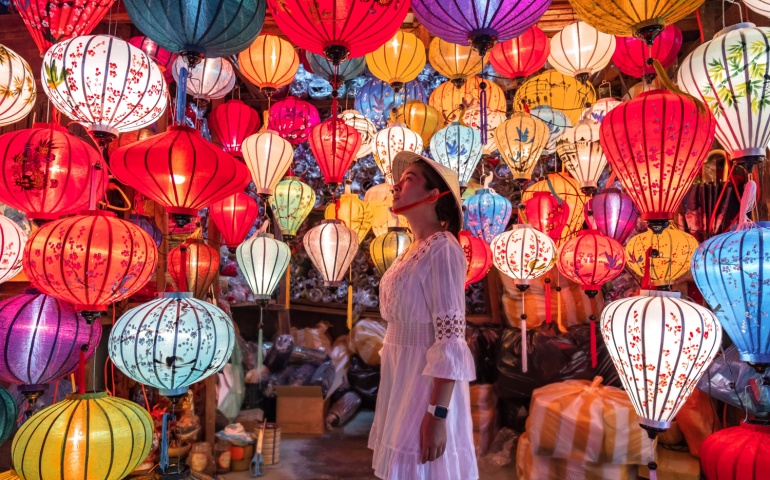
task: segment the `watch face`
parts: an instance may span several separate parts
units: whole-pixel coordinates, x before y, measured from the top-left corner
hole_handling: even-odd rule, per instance
[[[434,416],[438,418],[444,419],[446,418],[448,414],[448,410],[446,407],[440,406],[435,406]]]

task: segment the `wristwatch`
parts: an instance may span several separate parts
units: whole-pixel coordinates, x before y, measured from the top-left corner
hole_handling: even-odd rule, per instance
[[[435,417],[441,419],[446,419],[448,414],[448,408],[443,406],[437,405],[429,405],[427,411]]]

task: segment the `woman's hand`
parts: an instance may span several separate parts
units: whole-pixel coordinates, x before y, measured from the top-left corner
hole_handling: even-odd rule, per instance
[[[429,461],[433,461],[440,457],[445,451],[447,439],[446,432],[446,420],[437,418],[430,413],[426,412],[422,421],[420,431],[421,464]]]

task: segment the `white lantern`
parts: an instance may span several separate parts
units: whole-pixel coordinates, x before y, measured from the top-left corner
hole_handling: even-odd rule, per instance
[[[76,37],[53,45],[44,56],[42,64],[42,82],[43,88],[56,108],[84,126],[94,137],[106,143],[116,137],[119,132],[138,130],[157,121],[165,111],[167,104],[167,87],[162,73],[156,63],[142,50],[116,37],[105,35],[90,35]]]
[[[601,70],[609,64],[615,49],[616,40],[614,36],[599,31],[583,21],[578,21],[566,26],[551,39],[548,61],[551,66],[562,74],[575,77],[582,83],[586,83],[590,75]]]
[[[17,275],[22,269],[22,258],[25,246],[27,242],[27,236],[15,222],[4,216],[0,215],[0,283],[3,283]]]
[[[207,57],[191,69],[188,65],[185,56],[179,56],[174,62],[172,71],[174,79],[178,82],[181,68],[187,68],[187,93],[196,98],[203,99],[207,101],[222,98],[234,88],[236,80],[236,76],[233,68],[228,60],[221,58],[211,58]]]
[[[766,18],[770,18],[770,4],[765,0],[744,0],[744,4],[750,9]]]
[[[27,116],[33,108],[36,98],[36,81],[28,64],[23,58],[7,47],[0,45],[0,126],[8,125],[16,122]]]
[[[285,243],[275,240],[271,234],[263,233],[258,233],[238,245],[236,252],[236,259],[254,295],[255,302],[267,302],[271,297],[286,270],[291,258],[291,250]]]
[[[764,159],[766,149],[770,141],[770,91],[767,85],[767,79],[770,74],[770,63],[767,58],[767,52],[770,47],[770,27],[756,27],[750,23],[742,23],[727,28],[718,33],[714,39],[700,45],[682,62],[677,75],[677,84],[686,92],[702,100],[716,117],[716,136],[732,160],[743,163],[750,169],[757,162]]]
[[[482,155],[482,147],[480,131],[471,127],[462,125],[458,122],[451,122],[449,125],[435,133],[430,142],[430,150],[434,160],[458,173],[460,187],[466,187]]]
[[[529,180],[540,156],[547,143],[550,133],[548,126],[542,121],[526,112],[515,113],[495,130],[495,140],[499,151],[503,159],[510,169],[515,180]]]
[[[361,137],[361,146],[357,154],[357,158],[361,158],[371,153],[373,149],[374,138],[377,132],[377,129],[373,122],[356,110],[345,110],[338,116],[346,124],[355,128],[359,133]]]
[[[397,154],[403,151],[408,151],[420,154],[423,152],[423,141],[421,136],[417,133],[411,130],[402,123],[395,123],[390,126],[378,132],[374,138],[374,158],[377,165],[385,177],[387,182],[392,185],[398,182],[401,179],[393,179],[391,171],[393,160]]]
[[[277,185],[292,164],[294,154],[292,145],[275,132],[269,130],[264,132],[251,135],[243,140],[242,149],[244,160],[251,174],[259,195],[272,195]]]
[[[496,128],[507,119],[505,112],[497,110],[487,111],[487,141],[483,146],[483,155],[490,155],[498,149],[494,136]],[[465,110],[463,117],[463,124],[480,130],[481,126],[481,111],[480,106],[476,105]]]
[[[534,108],[529,112],[532,116],[541,120],[548,126],[549,132],[549,137],[543,152],[546,154],[555,153],[557,142],[567,128],[572,126],[570,119],[563,112],[554,109],[547,105],[541,105]]]
[[[587,195],[592,193],[598,188],[598,181],[606,165],[607,161],[600,144],[599,135],[600,125],[587,121],[581,121],[575,127],[571,127],[566,130],[557,143],[557,151],[570,174],[579,182],[582,192]]]
[[[585,110],[582,115],[581,120],[589,121],[600,126],[607,113],[622,103],[621,101],[611,97],[607,98],[603,98],[598,100]]]
[[[714,314],[709,310],[692,302],[681,299],[679,292],[642,290],[640,295],[611,302],[605,306],[601,316],[601,330],[607,348],[643,427],[649,431],[651,437],[656,433],[668,429],[680,409],[692,392],[701,376],[705,373],[721,344],[722,330]]]
[[[358,237],[355,231],[347,227],[337,220],[323,220],[321,224],[307,231],[303,237],[303,243],[310,259],[315,267],[321,274],[324,279],[325,286],[341,287],[342,281],[358,249]]]

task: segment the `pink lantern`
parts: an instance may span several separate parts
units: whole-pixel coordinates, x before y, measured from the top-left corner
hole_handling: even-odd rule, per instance
[[[682,32],[672,24],[666,27],[655,39],[651,48],[642,39],[634,37],[616,37],[616,47],[612,57],[612,62],[625,74],[638,78],[649,75],[655,77],[655,70],[652,64],[646,63],[649,58],[657,59],[664,68],[671,66],[676,59],[682,45]]]
[[[320,123],[320,116],[318,110],[311,104],[292,96],[275,103],[270,107],[269,113],[268,129],[276,131],[280,136],[296,146],[308,139],[311,128]]]
[[[636,225],[639,214],[630,196],[623,193],[616,189],[607,189],[596,195],[589,200],[588,207],[586,211],[586,221],[590,225],[595,221],[595,228],[604,235],[612,238],[623,244],[635,230]]]
[[[146,53],[158,66],[162,72],[165,80],[169,84],[174,81],[173,72],[171,67],[178,56],[178,54],[170,52],[164,49],[147,36],[136,36],[131,38],[128,42]]]

